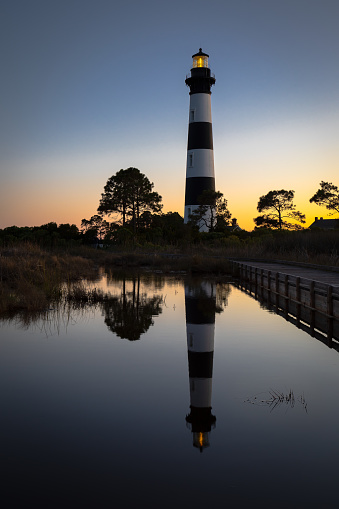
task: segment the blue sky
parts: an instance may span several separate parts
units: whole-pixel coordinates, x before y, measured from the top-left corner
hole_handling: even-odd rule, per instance
[[[210,66],[216,77],[216,84],[212,91],[212,108],[216,185],[228,200],[230,210],[244,228],[252,229],[259,197],[272,189],[294,189],[297,208],[306,213],[308,225],[316,215],[326,217],[326,210],[307,203],[323,179],[339,185],[339,29],[339,2],[335,0],[302,0],[174,1],[170,3],[161,1],[55,0],[2,0],[0,14],[0,26],[2,74],[1,84],[0,151],[1,178],[0,199],[0,227],[38,225],[51,221],[76,223],[95,214],[106,179],[120,169],[135,166],[148,176],[163,197],[164,211],[175,210],[183,215],[189,94],[184,80],[191,67],[191,57],[201,46],[210,56]]]

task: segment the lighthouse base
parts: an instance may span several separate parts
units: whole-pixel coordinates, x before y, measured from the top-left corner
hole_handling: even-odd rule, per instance
[[[208,232],[210,231],[211,219],[211,212],[209,209],[205,214],[203,219],[200,220],[200,224],[198,224],[199,230],[201,232]],[[199,205],[187,205],[189,206],[185,206],[184,219],[184,223],[186,224],[190,221],[190,217],[189,217],[195,210],[199,208]]]

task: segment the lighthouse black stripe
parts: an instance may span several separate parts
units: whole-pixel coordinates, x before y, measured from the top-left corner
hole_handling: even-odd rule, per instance
[[[188,351],[189,375],[190,378],[212,378],[213,366],[213,357],[214,351],[208,352],[193,352],[189,350]]]
[[[186,421],[192,424],[192,432],[207,432],[211,431],[212,425],[216,422],[216,418],[211,412],[211,407],[205,407],[201,408],[199,407],[195,407],[191,405],[189,410],[191,410],[190,415],[186,416]]]
[[[215,324],[215,299],[208,297],[196,298],[192,298],[185,296],[186,322],[188,324]]]
[[[197,149],[209,149],[213,150],[213,146],[212,125],[210,122],[193,122],[189,124],[188,140],[188,144],[187,148],[188,150]]]
[[[191,177],[186,179],[185,205],[199,205],[199,198],[202,194],[204,190],[211,190],[215,191],[215,177]]]

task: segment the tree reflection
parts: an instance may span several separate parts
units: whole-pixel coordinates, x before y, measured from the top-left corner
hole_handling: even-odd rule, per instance
[[[163,297],[160,295],[154,295],[150,297],[140,291],[140,276],[138,275],[128,280],[132,286],[132,290],[127,290],[126,285],[126,276],[122,281],[122,291],[120,296],[111,298],[102,305],[105,316],[105,322],[109,329],[118,336],[123,339],[127,339],[130,341],[138,340],[154,323],[153,316],[158,315],[162,312]]]

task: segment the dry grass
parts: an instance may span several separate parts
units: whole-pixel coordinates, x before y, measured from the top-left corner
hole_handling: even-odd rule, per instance
[[[51,303],[61,297],[62,283],[78,281],[83,278],[90,279],[97,277],[99,267],[109,267],[114,271],[122,269],[134,270],[146,269],[154,272],[169,273],[204,273],[214,275],[231,274],[230,259],[249,259],[276,260],[308,263],[312,264],[339,267],[339,232],[312,232],[303,231],[264,235],[260,237],[252,236],[240,238],[234,235],[208,243],[193,244],[181,250],[170,247],[145,251],[141,248],[128,251],[119,249],[99,250],[83,247],[72,248],[67,251],[47,251],[33,244],[18,244],[10,248],[0,248],[0,314],[20,310],[36,311],[48,308]],[[102,298],[92,295],[91,300]],[[73,287],[73,297],[76,301],[75,289]]]
[[[90,260],[77,256],[72,256],[65,253],[58,255],[48,252],[35,245],[26,244],[8,249],[0,249],[0,313],[10,312],[22,309],[34,311],[46,308],[50,302],[60,297],[61,283],[67,281],[74,281],[85,276],[93,275],[93,264]]]

